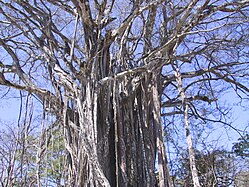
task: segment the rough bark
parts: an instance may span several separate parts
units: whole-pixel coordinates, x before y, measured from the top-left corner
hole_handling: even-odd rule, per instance
[[[247,40],[245,36],[230,38],[230,33],[223,33],[223,29],[244,25],[243,20],[247,20],[243,12],[249,5],[248,1],[235,1],[218,3],[207,0],[179,2],[159,0],[143,1],[129,1],[109,0],[96,1],[85,0],[55,1],[49,0],[21,1],[17,0],[9,2],[0,0],[0,11],[1,17],[0,50],[7,59],[1,57],[0,66],[0,84],[7,87],[32,93],[42,104],[45,113],[53,115],[63,132],[67,160],[64,170],[64,177],[65,185],[78,187],[85,186],[146,186],[151,187],[156,185],[156,157],[158,157],[159,187],[172,186],[168,167],[164,142],[164,130],[161,123],[161,108],[171,107],[175,111],[164,114],[165,116],[183,114],[185,118],[185,124],[195,186],[199,186],[197,177],[188,124],[188,103],[194,106],[193,101],[206,102],[210,103],[218,100],[212,94],[206,95],[205,89],[194,87],[199,82],[211,84],[213,80],[221,80],[229,84],[235,85],[237,90],[247,94],[248,90],[246,84],[240,82],[241,76],[236,73],[246,69],[246,62],[240,60],[245,58],[247,53],[239,54],[240,44]],[[234,46],[239,47],[233,62],[223,62],[222,57],[216,58],[216,52],[234,50]],[[172,64],[178,62],[184,67],[188,64],[195,66],[184,69],[181,75],[172,73]],[[186,89],[193,87],[193,95],[186,96],[181,83],[182,79],[189,79]],[[37,153],[37,165],[44,154]],[[37,184],[41,186],[39,172],[37,169]],[[193,108],[192,114],[203,119]],[[201,43],[196,42],[197,37],[202,38]],[[123,15],[116,16],[122,10]],[[217,30],[219,37],[214,34]],[[204,91],[204,96],[200,95]]]

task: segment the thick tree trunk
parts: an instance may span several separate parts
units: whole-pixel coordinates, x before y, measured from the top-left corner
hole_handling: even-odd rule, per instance
[[[158,151],[159,165],[160,186],[168,186],[169,176],[167,169],[167,162],[163,140],[163,136],[160,121],[160,96],[157,91],[156,78],[152,82],[151,75],[143,77],[136,77],[140,79],[138,84],[134,86],[133,83],[134,78],[120,80],[116,79],[97,89],[89,81],[85,87],[84,97],[77,95],[76,112],[67,112],[67,118],[65,122],[66,147],[69,153],[69,182],[71,186],[142,186],[156,186],[155,162]],[[64,106],[68,109],[70,106]]]

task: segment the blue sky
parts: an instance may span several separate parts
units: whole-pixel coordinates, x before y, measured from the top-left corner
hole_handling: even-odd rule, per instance
[[[12,122],[18,119],[20,106],[20,99],[18,98],[13,98],[9,97],[7,98],[8,97],[0,99],[0,119],[3,121],[10,121]]]

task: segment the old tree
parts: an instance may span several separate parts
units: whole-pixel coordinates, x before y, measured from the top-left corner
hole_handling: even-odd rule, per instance
[[[6,171],[1,169],[1,182],[3,186],[43,186],[47,185],[84,186],[173,186],[168,168],[164,140],[167,127],[162,121],[162,117],[182,116],[185,131],[194,186],[201,186],[196,165],[190,129],[191,120],[198,120],[203,123],[208,122],[218,122],[232,126],[224,120],[225,112],[219,104],[219,98],[224,91],[231,89],[243,100],[248,98],[248,34],[249,0],[184,0],[180,1],[162,0],[32,0],[0,0],[0,71],[1,97],[7,97],[9,90],[19,90],[21,98],[27,98],[26,113],[31,110],[29,101],[32,97],[34,103],[40,102],[43,110],[40,120],[40,134],[38,138],[30,134],[32,113],[25,115],[24,123],[20,118],[21,133],[15,138],[22,137],[18,142],[10,147],[15,147],[14,152],[9,155],[9,162],[2,160],[7,167]]]

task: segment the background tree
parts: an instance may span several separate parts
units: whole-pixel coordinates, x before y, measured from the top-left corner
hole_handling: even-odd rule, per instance
[[[233,152],[229,152],[221,148],[219,149],[215,149],[211,151],[205,150],[200,151],[195,149],[196,157],[196,166],[198,170],[198,175],[200,182],[201,186],[211,187],[214,186],[245,186],[248,182],[245,177],[248,176],[248,166],[249,168],[248,162],[245,162],[239,159]],[[183,150],[178,157],[173,161],[176,163],[173,169],[173,175],[172,175],[174,186],[194,186],[193,182],[191,178],[190,167],[190,163],[188,153],[186,150]]]
[[[238,139],[238,142],[234,143],[233,147],[233,151],[234,151],[236,155],[241,156],[243,158],[248,158],[249,156],[249,134],[247,134]]]
[[[57,1],[47,0],[21,1],[0,0],[0,41],[1,63],[0,84],[8,88],[25,91],[33,96],[41,103],[43,110],[40,135],[37,144],[35,183],[40,186],[44,183],[42,169],[43,158],[50,157],[49,148],[50,137],[46,132],[56,126],[63,135],[63,140],[66,153],[62,185],[71,186],[156,186],[155,162],[158,157],[159,186],[172,186],[169,173],[164,142],[164,129],[162,125],[161,111],[165,111],[162,117],[184,115],[186,136],[188,145],[192,175],[195,186],[200,186],[196,166],[190,123],[195,118],[203,122],[219,122],[232,128],[224,119],[225,113],[219,102],[219,96],[228,89],[233,89],[242,100],[248,98],[248,30],[248,1],[217,1],[209,0],[175,1],[155,0],[149,1],[129,0],[125,1],[113,0],[92,1],[86,0]],[[51,123],[45,123],[49,118]]]

